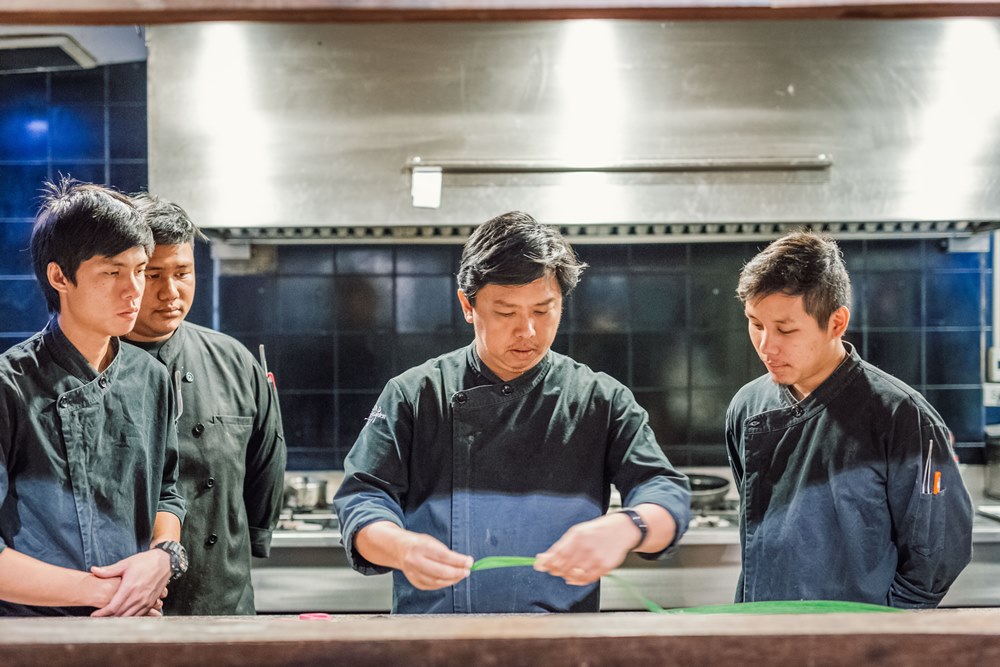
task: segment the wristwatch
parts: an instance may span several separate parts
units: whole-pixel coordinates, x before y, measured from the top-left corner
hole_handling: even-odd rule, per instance
[[[152,548],[157,548],[167,552],[170,556],[170,562],[171,574],[170,581],[175,581],[181,577],[188,569],[188,557],[186,551],[182,545],[175,541],[167,540],[157,544]]]
[[[631,550],[637,550],[644,542],[647,536],[648,528],[645,522],[639,513],[633,509],[629,508],[622,508],[619,512],[629,517],[633,523],[640,531],[640,539]]]

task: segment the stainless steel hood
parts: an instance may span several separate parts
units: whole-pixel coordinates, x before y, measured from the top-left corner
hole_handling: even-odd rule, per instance
[[[461,241],[471,226],[505,210],[520,209],[568,230],[578,241],[766,238],[803,222],[844,235],[966,235],[1000,220],[1000,19],[901,21],[730,22],[570,21],[501,23],[305,24],[213,23],[148,27],[150,188],[184,205],[207,231],[226,239],[259,242],[350,241]]]

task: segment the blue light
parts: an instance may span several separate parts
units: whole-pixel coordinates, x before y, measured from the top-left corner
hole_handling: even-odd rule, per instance
[[[25,128],[28,134],[35,136],[45,135],[49,128],[49,124],[47,120],[43,119],[36,119],[38,118],[29,120],[25,125]]]

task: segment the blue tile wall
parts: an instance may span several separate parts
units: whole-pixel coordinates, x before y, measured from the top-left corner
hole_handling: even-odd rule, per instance
[[[272,369],[277,373],[294,467],[340,466],[376,397],[388,378],[427,359],[468,343],[472,333],[461,317],[455,294],[454,274],[461,254],[458,246],[309,246],[279,247],[273,275],[223,276],[219,311],[223,328],[253,346],[264,340],[275,346]],[[650,414],[650,422],[671,458],[681,465],[725,465],[722,418],[732,393],[763,370],[748,340],[742,308],[733,295],[739,268],[763,245],[741,244],[581,245],[577,251],[591,266],[567,303],[561,332],[553,348],[626,382]],[[930,396],[958,437],[962,459],[977,462],[982,456],[981,347],[991,280],[988,254],[944,252],[936,240],[869,241],[843,242],[855,292],[849,337],[864,357]],[[281,293],[277,307],[267,295]]]
[[[3,250],[0,254],[0,276],[22,275],[31,276],[32,271],[29,248],[31,229],[31,223],[13,220],[0,225],[0,246]]]
[[[147,187],[145,63],[131,63],[80,71],[0,76],[0,344],[5,348],[42,328],[48,317],[42,296],[34,281],[27,250],[33,216],[37,211],[44,182],[65,175],[82,180],[110,185],[126,193]],[[203,322],[211,308],[209,302],[201,316]]]
[[[15,161],[0,161],[0,219],[8,221],[30,221],[37,210],[41,184],[49,177],[49,168],[45,163],[33,164],[28,163],[20,164]]]
[[[256,353],[262,342],[277,378],[292,469],[339,468],[380,391],[391,375],[472,341],[455,296],[459,246],[359,246],[311,245],[278,247],[274,270],[249,276],[217,273],[206,244],[197,244],[198,294],[189,320],[210,326],[213,321]],[[728,401],[739,386],[763,372],[748,339],[742,309],[733,294],[739,269],[762,245],[755,243],[677,244],[657,245],[581,245],[577,251],[591,266],[566,306],[562,329],[553,347],[629,384],[668,454],[680,465],[725,465],[722,420]],[[0,347],[5,348],[41,328],[47,316],[25,252],[41,184],[61,173],[135,192],[147,185],[145,64],[133,63],[81,72],[0,77]],[[992,297],[989,254],[947,252],[938,240],[848,240],[841,244],[855,288],[849,339],[866,358],[925,393],[956,433],[964,461],[982,460],[981,345],[990,335],[986,306]]]

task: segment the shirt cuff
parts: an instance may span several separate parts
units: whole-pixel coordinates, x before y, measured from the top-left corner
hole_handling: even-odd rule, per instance
[[[367,576],[391,572],[392,568],[372,563],[363,557],[355,548],[354,539],[358,532],[367,526],[378,521],[388,521],[404,529],[404,527],[398,517],[390,512],[385,515],[369,516],[359,521],[349,530],[342,533],[342,540],[348,560],[352,567],[360,573]]]
[[[269,529],[250,527],[249,531],[250,537],[251,552],[252,556],[259,558],[269,558],[273,532]]]
[[[900,576],[897,571],[889,591],[888,600],[889,606],[905,609],[936,608],[947,592],[947,589],[939,593],[933,593],[920,589]]]

